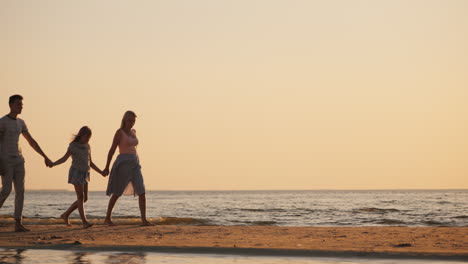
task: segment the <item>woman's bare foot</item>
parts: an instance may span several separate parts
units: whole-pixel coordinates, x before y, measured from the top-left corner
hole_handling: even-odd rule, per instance
[[[85,228],[85,229],[93,226],[95,224],[88,223],[90,222],[86,222],[84,223],[83,224],[83,228]]]
[[[15,232],[29,232],[30,230],[25,227],[20,223],[16,223],[15,226]]]
[[[116,224],[115,224],[109,219],[105,219],[104,224],[105,224],[109,226],[116,226]]]
[[[145,219],[146,220],[142,220],[142,225],[145,226],[152,226],[156,225],[152,223]]]
[[[62,214],[60,217],[62,218],[67,226],[72,226],[71,222],[70,221],[68,216],[65,216],[65,214]]]

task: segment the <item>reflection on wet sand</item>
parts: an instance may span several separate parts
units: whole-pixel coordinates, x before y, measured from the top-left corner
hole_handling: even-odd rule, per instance
[[[106,261],[107,264],[125,263],[132,264],[142,264],[146,263],[146,254],[142,252],[140,253],[121,253],[110,255],[108,257]]]
[[[22,249],[6,249],[1,251],[0,252],[0,263],[5,263],[20,264],[24,258],[24,256],[22,256],[22,253],[26,250]]]
[[[70,263],[73,264],[92,264],[92,263],[88,258],[89,253],[83,252],[72,252],[71,256],[70,257]]]
[[[96,259],[97,255],[89,252],[74,251],[72,252],[66,253],[60,263],[79,264],[95,264],[99,263],[112,264],[146,264],[146,253],[111,253],[103,258],[99,257]],[[50,252],[44,251],[38,251],[34,253],[30,250],[20,249],[0,249],[0,264],[16,264],[29,263],[36,258],[37,263],[58,263],[56,259],[51,258]]]

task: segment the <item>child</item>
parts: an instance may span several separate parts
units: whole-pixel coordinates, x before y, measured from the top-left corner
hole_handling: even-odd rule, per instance
[[[103,176],[103,172],[92,162],[90,147],[88,143],[92,134],[90,128],[86,126],[82,127],[69,145],[68,149],[64,156],[51,165],[54,166],[64,163],[72,155],[72,164],[69,171],[68,183],[73,184],[78,199],[70,206],[66,212],[61,215],[62,218],[67,226],[71,226],[69,219],[70,214],[76,209],[78,208],[83,224],[84,229],[93,226],[87,220],[85,215],[84,204],[87,200],[88,196],[88,190],[89,174],[90,167]]]

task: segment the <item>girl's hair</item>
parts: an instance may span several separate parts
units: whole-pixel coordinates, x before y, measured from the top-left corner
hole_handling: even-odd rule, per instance
[[[119,128],[123,129],[125,125],[125,120],[126,120],[131,117],[137,117],[135,113],[132,111],[126,111],[123,117],[121,123],[121,127]]]
[[[72,141],[73,142],[79,142],[82,136],[89,135],[93,134],[92,133],[91,129],[87,126],[82,126],[84,127],[81,127],[78,133],[78,134],[75,135]]]

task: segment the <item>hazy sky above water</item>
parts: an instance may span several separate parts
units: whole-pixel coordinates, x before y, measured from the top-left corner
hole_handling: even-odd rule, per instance
[[[102,169],[114,134],[125,110],[134,110],[138,116],[135,128],[140,140],[138,149],[147,188],[160,190],[253,189],[325,189],[468,188],[468,0],[394,0],[329,0],[325,1],[301,0],[91,1],[0,1],[0,112],[8,113],[8,96],[18,93],[25,97],[22,118],[26,121],[31,133],[53,161],[65,154],[71,136],[85,124],[93,129],[91,141],[93,160]],[[26,185],[28,189],[73,189],[66,181],[70,162],[52,169],[46,168],[41,158],[21,139],[27,172]],[[108,181],[92,171],[91,190],[104,190]]]

